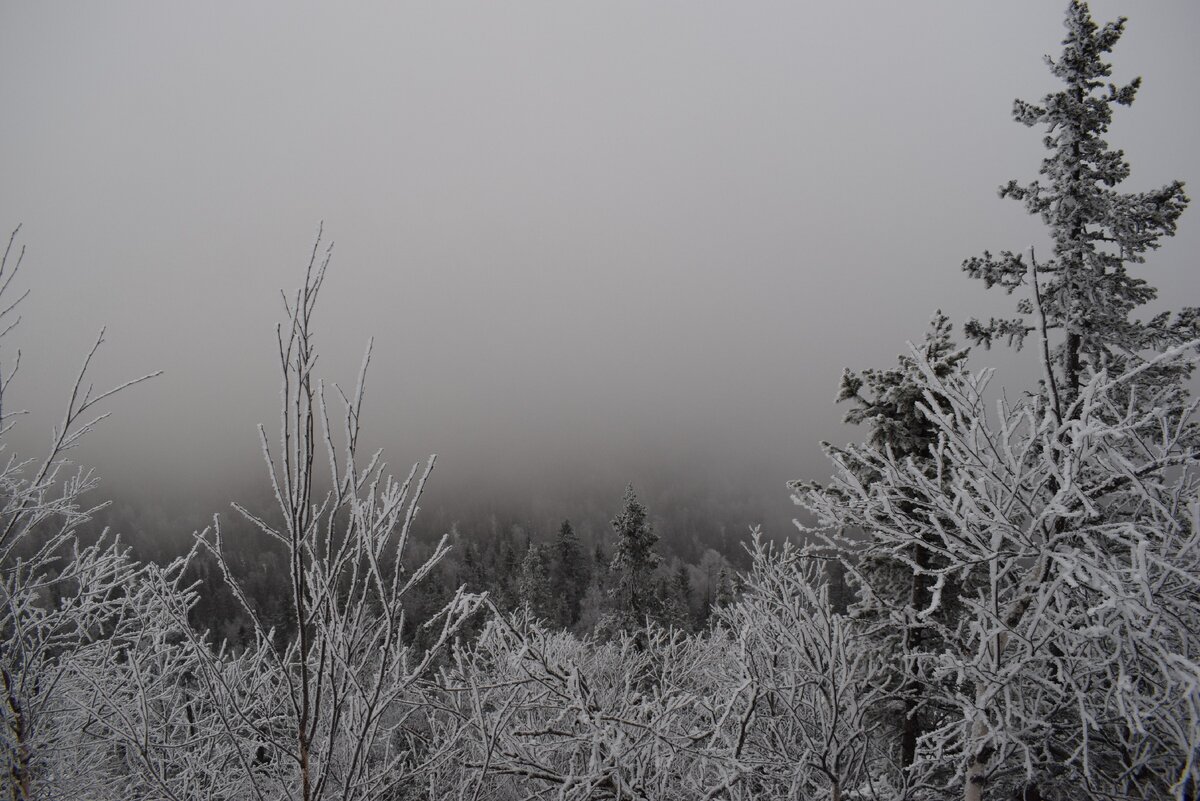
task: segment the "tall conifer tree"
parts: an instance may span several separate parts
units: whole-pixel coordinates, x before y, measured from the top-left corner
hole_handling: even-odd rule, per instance
[[[557,568],[554,578],[555,591],[560,608],[560,624],[566,627],[572,626],[579,620],[581,603],[589,584],[590,574],[587,557],[580,546],[578,538],[569,520],[564,520],[559,529],[555,544],[555,557],[557,561]]]
[[[538,619],[552,621],[557,610],[554,595],[551,574],[552,559],[549,546],[541,544],[530,544],[522,563],[518,587],[521,605],[531,614]]]
[[[638,499],[630,483],[625,490],[622,511],[610,522],[616,534],[615,554],[612,563],[614,578],[614,595],[622,626],[631,631],[644,626],[646,616],[653,613],[655,604],[652,576],[660,561],[656,548],[658,537],[647,517],[646,509]]]
[[[1166,313],[1144,322],[1131,319],[1132,312],[1155,297],[1155,289],[1128,272],[1128,265],[1141,263],[1164,236],[1171,236],[1188,200],[1178,180],[1154,191],[1128,194],[1115,190],[1131,171],[1120,150],[1110,150],[1105,140],[1114,105],[1131,105],[1141,79],[1119,87],[1106,81],[1112,68],[1102,59],[1122,36],[1125,19],[1097,27],[1085,2],[1071,2],[1067,9],[1062,56],[1046,61],[1065,87],[1044,97],[1040,105],[1018,100],[1014,106],[1014,119],[1028,126],[1047,125],[1044,142],[1049,152],[1040,169],[1043,179],[1023,186],[1012,180],[1000,189],[1001,196],[1019,199],[1048,225],[1052,246],[1048,258],[1006,251],[969,259],[962,266],[969,275],[1012,292],[1024,286],[1029,294],[1017,303],[1018,318],[970,322],[963,328],[968,338],[987,346],[998,340],[1020,347],[1031,332],[1039,338],[1047,397],[1058,417],[1076,415],[1078,390],[1095,370],[1120,371],[1141,361],[1139,352],[1184,342],[1196,335],[1197,309],[1185,309],[1173,319]],[[936,400],[922,396],[929,384],[907,355],[896,370],[844,374],[838,399],[857,402],[845,420],[869,426],[869,444],[926,465],[936,438],[935,425],[919,406]],[[912,656],[938,647],[937,617],[912,614],[926,606],[935,551],[914,545],[910,561],[873,558],[854,565],[861,608],[900,621],[887,645]],[[914,675],[898,684],[905,708],[900,728],[900,762],[906,767],[914,762],[919,735],[936,719],[937,710],[924,703],[921,682]],[[1179,379],[1189,369],[1177,361],[1147,370],[1134,393],[1143,405],[1181,406],[1183,395]],[[921,355],[939,379],[960,368],[967,354],[952,343],[948,321],[939,311]],[[835,451],[866,485],[876,480],[870,468],[843,451]],[[955,587],[947,587],[946,600],[956,597]]]
[[[971,276],[1010,292],[1027,285],[1030,295],[1017,303],[1018,318],[968,322],[964,332],[976,342],[988,345],[999,338],[1019,347],[1028,335],[1037,331],[1048,362],[1054,366],[1046,377],[1049,392],[1060,413],[1067,413],[1088,373],[1105,367],[1121,369],[1136,352],[1193,339],[1200,309],[1187,308],[1173,319],[1166,313],[1144,322],[1131,319],[1131,313],[1156,297],[1157,290],[1129,272],[1129,265],[1143,263],[1147,251],[1158,248],[1161,238],[1175,234],[1177,220],[1189,201],[1179,180],[1148,192],[1122,193],[1115,188],[1131,174],[1122,150],[1111,150],[1105,139],[1116,105],[1132,105],[1142,79],[1121,86],[1108,82],[1112,67],[1104,59],[1124,33],[1125,17],[1099,27],[1092,19],[1086,3],[1075,0],[1068,5],[1063,53],[1058,59],[1046,58],[1051,71],[1065,86],[1045,96],[1039,104],[1015,100],[1013,118],[1026,126],[1046,126],[1044,144],[1049,152],[1039,170],[1044,179],[1023,185],[1012,179],[1000,189],[1000,195],[1018,200],[1046,223],[1052,243],[1050,256],[1038,261],[1032,249],[1028,254],[1009,251],[966,259],[962,268]]]
[[[866,555],[850,568],[859,592],[857,614],[869,619],[890,621],[877,629],[876,648],[898,655],[892,680],[902,707],[894,724],[898,739],[900,767],[908,769],[915,761],[918,737],[939,712],[924,701],[926,694],[915,667],[915,654],[934,645],[940,620],[918,617],[914,612],[928,605],[932,555],[929,549],[914,545],[904,561],[881,555]],[[896,368],[843,373],[837,401],[853,401],[844,421],[866,426],[868,445],[888,450],[931,471],[930,448],[938,441],[936,424],[919,408],[925,403],[926,383],[912,355],[901,355]],[[939,310],[934,316],[920,352],[923,361],[940,377],[948,376],[964,364],[969,351],[953,342],[950,319]],[[872,465],[856,460],[852,451],[836,450],[865,485],[880,478]],[[943,609],[953,610],[953,603],[947,603]]]

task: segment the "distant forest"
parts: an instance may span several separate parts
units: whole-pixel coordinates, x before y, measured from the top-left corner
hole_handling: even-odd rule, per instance
[[[611,522],[623,507],[619,494],[605,505],[599,497],[580,503],[577,515],[557,521],[537,521],[529,514],[465,508],[458,519],[448,507],[425,508],[416,519],[408,558],[414,563],[424,562],[444,533],[452,545],[407,603],[413,623],[423,623],[441,609],[459,586],[474,592],[487,592],[500,609],[513,613],[527,606],[550,626],[590,635],[610,610],[611,572],[617,538]],[[743,498],[723,498],[697,493],[689,497],[666,490],[645,502],[661,559],[652,579],[662,621],[694,632],[708,626],[713,608],[729,603],[750,560],[745,547],[755,511]],[[186,511],[118,497],[89,521],[85,536],[93,538],[105,529],[117,533],[138,557],[165,564],[187,552],[193,545],[193,531],[210,524],[213,513],[222,515],[231,567],[266,620],[285,631],[294,617],[289,602],[285,549],[258,536],[253,526],[230,508]],[[200,598],[192,611],[192,623],[234,643],[245,644],[253,636],[253,627],[209,554],[195,557],[188,578],[201,582]],[[262,515],[270,514],[270,501],[259,492]]]

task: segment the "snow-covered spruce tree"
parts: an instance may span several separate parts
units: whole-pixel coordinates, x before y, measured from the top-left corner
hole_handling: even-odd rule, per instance
[[[0,466],[0,766],[0,784],[7,799],[70,797],[103,777],[103,754],[93,747],[66,694],[71,662],[81,650],[108,636],[108,630],[121,616],[126,588],[137,581],[140,571],[123,547],[105,532],[97,541],[81,542],[77,532],[103,504],[89,507],[83,497],[99,483],[95,474],[71,464],[69,453],[106,416],[95,412],[95,406],[123,389],[153,376],[144,376],[97,395],[87,381],[87,372],[104,338],[101,332],[73,383],[63,418],[53,431],[47,454],[39,460],[23,460],[11,452]],[[0,262],[0,338],[20,321],[12,319],[24,294],[14,300],[7,297],[24,255],[13,231]],[[4,399],[21,359],[18,351],[0,378],[0,402]],[[12,429],[15,417],[24,413],[0,406],[0,442]]]
[[[694,626],[694,614],[692,610],[692,598],[693,594],[690,567],[681,562],[671,582],[672,593],[679,608],[677,614],[682,618],[675,625],[690,631]]]
[[[646,625],[646,619],[655,612],[653,575],[659,564],[659,555],[656,549],[658,537],[647,517],[646,507],[638,500],[631,484],[625,489],[622,511],[610,522],[617,537],[612,565],[614,598],[619,622],[625,631],[634,631]]]
[[[1197,524],[1196,453],[1186,439],[1190,421],[1171,410],[1128,403],[1129,388],[1150,371],[1195,364],[1190,348],[1180,347],[1120,375],[1098,372],[1080,387],[1073,414],[1062,419],[1043,395],[998,402],[992,415],[985,396],[990,373],[972,374],[960,368],[942,377],[914,350],[925,387],[922,409],[937,432],[928,465],[872,443],[830,452],[836,471],[832,487],[799,488],[798,497],[820,523],[809,533],[848,553],[899,561],[930,580],[928,603],[914,613],[938,628],[938,647],[918,650],[913,664],[929,701],[950,712],[920,737],[909,783],[915,798],[1008,798],[1035,782],[1043,798],[1185,798],[1200,773],[1200,531]],[[958,615],[938,616],[950,585],[961,587]],[[916,550],[929,553],[923,564],[915,558]],[[845,535],[851,531],[869,532],[863,539]],[[864,465],[876,478],[862,481]]]
[[[582,601],[588,589],[590,578],[588,559],[580,545],[578,537],[569,520],[564,520],[558,531],[554,546],[556,565],[554,588],[559,601],[559,625],[567,629],[575,625],[580,617]]]
[[[550,546],[533,542],[528,548],[521,564],[521,571],[518,583],[518,593],[522,608],[530,615],[542,621],[553,622],[559,605],[556,603],[551,576],[552,558]]]
[[[1179,180],[1149,192],[1121,193],[1115,188],[1131,174],[1122,150],[1110,150],[1105,139],[1115,105],[1131,105],[1140,85],[1140,77],[1121,87],[1108,82],[1112,66],[1103,60],[1123,34],[1125,18],[1097,27],[1086,3],[1073,0],[1067,9],[1065,46],[1058,60],[1046,58],[1051,70],[1066,86],[1044,97],[1040,104],[1015,100],[1013,118],[1027,126],[1046,125],[1045,146],[1049,152],[1039,171],[1044,179],[1023,185],[1011,180],[999,193],[1023,202],[1030,213],[1042,217],[1052,240],[1052,257],[1039,261],[1034,256],[1005,251],[965,260],[963,268],[969,275],[1011,292],[1027,286],[1031,295],[1018,301],[1019,318],[969,322],[964,331],[974,341],[988,345],[999,339],[1018,346],[1036,330],[1052,365],[1047,376],[1048,392],[1061,413],[1067,413],[1089,373],[1105,367],[1120,371],[1147,349],[1174,345],[1196,337],[1199,308],[1186,308],[1173,318],[1165,312],[1144,323],[1130,318],[1131,313],[1156,297],[1156,290],[1129,272],[1129,266],[1144,262],[1146,252],[1158,247],[1163,236],[1172,236],[1188,199]],[[1049,343],[1047,333],[1062,339],[1056,344]],[[1147,372],[1141,381],[1152,381],[1156,375]]]
[[[206,637],[194,636],[184,641],[189,684],[199,711],[185,726],[144,726],[141,717],[111,715],[118,737],[140,743],[144,781],[157,785],[157,796],[175,799],[220,798],[296,799],[300,801],[396,799],[409,789],[421,760],[435,758],[439,743],[422,742],[413,720],[421,705],[414,683],[427,673],[458,627],[477,609],[481,598],[460,591],[429,624],[431,648],[419,652],[406,643],[406,605],[413,591],[447,552],[445,536],[425,562],[407,564],[406,553],[418,502],[434,461],[415,467],[402,482],[390,477],[378,451],[360,466],[359,437],[369,347],[353,394],[334,389],[343,406],[340,433],[331,420],[324,386],[313,373],[316,356],[312,319],[330,258],[328,250],[322,256],[317,238],[300,290],[285,300],[286,322],[277,328],[282,378],[280,440],[273,445],[261,425],[260,436],[278,511],[268,519],[235,504],[235,508],[288,554],[291,627],[282,637],[265,625],[231,568],[218,518],[196,541],[212,554],[254,628],[250,645],[241,654],[211,645]],[[214,749],[219,759],[195,760],[197,744]],[[160,703],[162,681],[148,684],[148,702]],[[149,662],[133,661],[134,669],[157,670],[152,650]],[[220,784],[210,773],[215,760],[221,765]],[[186,608],[174,613],[186,623]]]
[[[727,607],[733,603],[734,599],[734,594],[729,574],[726,568],[723,567],[720,571],[717,578],[713,606],[714,610],[719,610]]]
[[[902,456],[926,456],[936,440],[936,428],[920,409],[925,388],[921,371],[916,361],[909,354],[901,354],[896,367],[888,370],[867,369],[858,374],[847,369],[843,371],[836,402],[853,401],[854,405],[845,415],[843,422],[867,426],[869,444],[880,447],[889,447]],[[948,317],[939,310],[930,321],[930,328],[921,347],[922,359],[940,375],[948,375],[967,360],[968,350],[957,345],[952,338],[952,325]]]
[[[924,729],[935,724],[940,711],[930,703],[914,667],[915,653],[936,645],[937,628],[928,617],[918,617],[915,612],[928,606],[929,578],[923,570],[939,558],[926,549],[914,546],[909,555],[917,570],[910,569],[910,561],[899,561],[878,553],[859,555],[842,565],[849,586],[857,596],[853,614],[871,623],[872,647],[897,656],[891,663],[893,669],[887,681],[900,708],[876,705],[871,712],[884,715],[893,730],[898,762],[905,771],[914,763],[917,741]],[[910,355],[901,355],[895,368],[886,370],[844,371],[836,401],[853,402],[843,421],[867,427],[867,443],[879,449],[890,449],[896,456],[933,469],[930,450],[937,440],[937,427],[920,409],[926,387],[919,363]],[[938,310],[920,349],[922,361],[939,376],[945,377],[965,363],[969,351],[953,342],[950,319]],[[859,463],[847,452],[847,465],[858,472],[859,480],[867,484],[879,478],[870,464]],[[953,613],[956,587],[945,589],[941,614]],[[845,553],[829,555],[844,559]],[[876,736],[885,739],[883,730]]]
[[[967,336],[988,346],[998,338],[1020,346],[1029,333],[1038,333],[1047,407],[1060,419],[1080,414],[1079,389],[1104,367],[1111,373],[1142,365],[1127,381],[1110,385],[1112,407],[1124,410],[1126,405],[1144,410],[1147,424],[1159,419],[1150,410],[1163,414],[1168,425],[1185,417],[1191,401],[1179,380],[1192,371],[1189,360],[1160,360],[1147,365],[1145,351],[1175,345],[1194,335],[1195,310],[1185,310],[1173,320],[1164,314],[1142,324],[1129,315],[1156,294],[1152,288],[1126,271],[1173,231],[1187,200],[1179,182],[1149,193],[1121,194],[1114,189],[1130,171],[1120,152],[1110,152],[1104,139],[1114,103],[1129,104],[1139,81],[1120,89],[1101,81],[1111,72],[1102,59],[1120,37],[1125,20],[1099,28],[1092,22],[1086,4],[1075,2],[1068,7],[1063,56],[1049,65],[1067,89],[1047,96],[1040,106],[1017,101],[1014,116],[1027,125],[1047,124],[1049,157],[1041,165],[1046,182],[1021,186],[1011,181],[1000,194],[1020,199],[1050,227],[1054,257],[1044,261],[1010,252],[970,259],[963,265],[967,273],[1012,292],[1027,283],[1031,294],[1017,305],[1024,319],[968,323]],[[940,588],[936,610],[929,612],[933,579],[943,555],[913,542],[906,561],[883,549],[850,550],[850,579],[858,594],[857,612],[891,620],[881,645],[904,655],[897,665],[909,665],[899,684],[904,703],[899,750],[902,765],[913,765],[922,730],[936,729],[943,713],[912,666],[926,654],[940,651],[945,622],[956,616],[955,599],[964,589],[951,574]],[[902,358],[900,370],[845,374],[839,398],[858,402],[846,420],[870,425],[870,445],[931,474],[937,465],[930,452],[937,429],[920,407],[929,388],[912,361]],[[929,351],[940,327],[935,317],[935,334],[926,340],[923,368],[944,377],[966,357],[949,343],[949,324],[941,317],[943,348]],[[873,468],[849,450],[837,454],[864,485],[877,479]],[[1053,474],[1048,480],[1051,494],[1057,489]],[[898,496],[895,501],[902,506],[912,503]]]

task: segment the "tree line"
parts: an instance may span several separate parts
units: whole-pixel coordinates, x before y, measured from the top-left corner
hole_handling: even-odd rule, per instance
[[[487,595],[499,610],[532,614],[546,625],[584,635],[608,636],[645,615],[683,630],[700,632],[711,624],[713,611],[730,603],[742,585],[738,563],[712,548],[692,542],[690,550],[701,552],[699,561],[691,564],[680,556],[678,543],[658,541],[614,568],[614,562],[631,536],[657,539],[657,527],[636,494],[613,505],[623,516],[640,507],[645,518],[634,534],[617,528],[617,519],[583,537],[566,518],[551,532],[541,532],[527,522],[502,522],[498,515],[452,522],[446,532],[451,547],[405,604],[411,621],[420,624],[434,616],[458,587]],[[230,570],[259,614],[281,632],[289,631],[293,615],[287,593],[282,548],[258,540],[250,528],[230,519],[225,547]],[[190,614],[193,627],[215,631],[219,637],[240,648],[252,639],[252,621],[228,586],[217,562],[209,554],[192,555],[185,580],[198,583],[199,597]],[[124,538],[135,558],[166,564],[186,553],[188,544],[170,532],[160,537],[163,523],[147,524],[124,510],[99,510],[80,532],[82,541],[92,542],[107,528],[127,533]],[[626,607],[614,593],[619,582],[645,584],[636,597],[640,612]],[[428,553],[434,542],[428,525],[414,534],[410,552],[418,557]]]

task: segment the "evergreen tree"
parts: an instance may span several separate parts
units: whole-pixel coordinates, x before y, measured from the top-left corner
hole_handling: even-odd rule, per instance
[[[617,612],[625,629],[632,631],[644,626],[646,617],[656,611],[652,576],[659,563],[659,556],[656,550],[658,538],[647,518],[646,509],[638,500],[631,484],[625,490],[622,511],[610,522],[616,534],[615,554],[611,565],[615,580],[613,589]]]
[[[553,582],[559,606],[559,623],[564,627],[571,627],[579,620],[581,603],[589,583],[590,574],[586,557],[579,543],[578,538],[569,520],[564,520],[559,529],[555,545],[556,569]]]
[[[519,591],[519,583],[521,572],[522,559],[519,555],[510,530],[506,528],[501,531],[500,538],[497,548],[497,573],[494,584],[498,604],[503,608],[509,610],[516,608],[520,604]]]
[[[1084,3],[1072,1],[1067,11],[1064,54],[1049,66],[1067,87],[1045,97],[1040,105],[1016,101],[1014,118],[1027,125],[1047,124],[1049,131],[1044,141],[1050,153],[1040,168],[1044,181],[1021,186],[1014,181],[1001,188],[1001,196],[1019,199],[1048,225],[1053,244],[1051,257],[1040,261],[1034,255],[1005,252],[966,260],[964,270],[990,287],[998,284],[1011,292],[1028,283],[1031,296],[1018,302],[1019,319],[967,323],[965,334],[979,344],[1003,339],[1018,347],[1035,331],[1039,337],[1047,404],[1058,421],[1075,419],[1086,406],[1079,390],[1102,368],[1114,375],[1145,362],[1140,353],[1193,339],[1199,311],[1187,308],[1172,321],[1166,313],[1144,323],[1130,319],[1133,311],[1155,297],[1156,291],[1127,271],[1173,232],[1178,217],[1188,202],[1178,181],[1153,192],[1122,194],[1113,189],[1130,174],[1121,151],[1110,151],[1104,139],[1114,104],[1131,104],[1141,80],[1120,88],[1100,80],[1110,75],[1110,66],[1102,61],[1123,32],[1124,19],[1098,28]],[[907,532],[904,549],[849,546],[850,580],[858,594],[856,614],[880,621],[878,645],[897,655],[896,690],[904,705],[899,729],[900,763],[906,770],[916,763],[918,739],[944,726],[951,709],[935,700],[939,690],[919,668],[954,648],[946,626],[970,614],[959,598],[975,598],[982,573],[947,569],[959,554],[938,546],[946,531],[954,531],[951,512],[936,514],[907,488],[889,497],[893,514],[925,522]],[[838,400],[857,401],[846,421],[870,426],[866,448],[830,449],[831,457],[852,478],[825,492],[853,508],[856,492],[891,480],[863,453],[888,453],[889,464],[899,464],[951,495],[936,448],[944,449],[945,425],[935,419],[951,407],[950,398],[937,393],[961,369],[967,353],[953,346],[948,321],[939,312],[923,349],[901,359],[899,370],[844,374]],[[1127,409],[1142,408],[1157,427],[1162,421],[1161,408],[1174,409],[1177,421],[1188,401],[1180,377],[1190,374],[1190,363],[1179,359],[1158,361],[1134,380],[1106,383],[1112,393],[1127,392],[1109,410],[1115,421]],[[1060,491],[1059,478],[1075,468],[1068,460],[1051,471],[1043,490],[1052,496]],[[1139,454],[1152,449],[1153,435],[1129,440]],[[1069,521],[1059,517],[1052,534],[1067,538]],[[988,763],[986,750],[972,756],[977,767]],[[879,536],[867,526],[868,543]],[[1058,442],[1046,456],[1057,459]]]
[[[610,560],[605,551],[602,543],[597,542],[593,551],[593,577],[601,586],[605,586],[611,567]]]
[[[1000,189],[1000,195],[1022,201],[1030,213],[1041,216],[1052,238],[1052,257],[1039,261],[1008,251],[967,259],[962,269],[990,287],[998,285],[1011,292],[1028,282],[1032,297],[1018,301],[1019,318],[967,323],[967,336],[988,346],[998,338],[1019,346],[1028,334],[1038,330],[1046,360],[1054,365],[1046,377],[1051,400],[1060,414],[1067,413],[1089,371],[1125,366],[1132,353],[1194,338],[1200,309],[1186,308],[1172,321],[1167,313],[1142,323],[1129,318],[1132,312],[1157,296],[1156,290],[1128,272],[1128,265],[1144,262],[1146,251],[1158,248],[1161,237],[1174,235],[1177,220],[1189,201],[1179,180],[1149,192],[1121,193],[1114,188],[1131,174],[1122,150],[1110,150],[1105,138],[1115,105],[1131,105],[1141,82],[1140,77],[1121,87],[1108,82],[1112,66],[1103,60],[1123,34],[1125,17],[1099,27],[1092,19],[1086,3],[1075,0],[1068,6],[1063,54],[1057,60],[1046,58],[1052,73],[1066,84],[1062,90],[1046,95],[1039,104],[1015,100],[1013,117],[1026,126],[1046,125],[1045,145],[1049,152],[1039,171],[1045,180],[1022,185],[1012,180]],[[1048,331],[1060,332],[1063,341],[1052,347],[1048,340]]]
[[[1186,307],[1173,316],[1165,311],[1144,322],[1132,315],[1157,296],[1157,290],[1128,271],[1175,232],[1177,221],[1189,202],[1180,180],[1147,192],[1123,193],[1115,188],[1130,176],[1130,167],[1121,150],[1110,150],[1106,137],[1115,105],[1131,105],[1140,86],[1140,77],[1121,87],[1108,81],[1112,66],[1104,60],[1124,33],[1125,17],[1098,27],[1086,3],[1073,0],[1067,10],[1062,55],[1046,62],[1065,87],[1044,97],[1040,104],[1015,100],[1013,118],[1027,126],[1046,125],[1044,144],[1048,151],[1039,171],[1044,180],[1022,185],[1010,180],[999,193],[1023,202],[1029,213],[1040,216],[1052,239],[1051,256],[1038,261],[1032,247],[1027,256],[1008,251],[965,260],[963,269],[989,286],[1000,285],[1010,292],[1027,283],[1030,295],[1017,302],[1018,319],[970,322],[964,331],[972,338],[987,345],[999,337],[1019,347],[1029,334],[1037,332],[1047,403],[1057,421],[1076,421],[1087,402],[1080,392],[1102,370],[1115,377],[1135,368],[1132,379],[1113,382],[1115,396],[1100,414],[1115,422],[1127,411],[1139,410],[1143,416],[1134,426],[1138,436],[1125,440],[1129,460],[1141,459],[1165,430],[1172,430],[1178,442],[1195,449],[1196,425],[1188,422],[1192,401],[1184,381],[1195,369],[1190,360],[1154,360],[1153,353],[1194,340],[1200,331],[1200,308]],[[1058,474],[1049,477],[1047,490],[1060,490]],[[1058,521],[1056,534],[1071,539],[1065,523]],[[1058,470],[1068,474],[1072,465],[1059,461]]]
[[[476,591],[485,589],[485,572],[478,546],[474,541],[468,541],[463,547],[462,565],[463,569],[460,583],[464,584]]]
[[[543,620],[553,620],[557,609],[554,596],[551,574],[552,559],[549,547],[541,544],[530,544],[522,563],[518,588],[520,605],[533,617]]]
[[[689,567],[681,562],[674,578],[674,595],[679,599],[685,614],[688,627],[692,626],[693,622],[692,603],[692,585]]]
[[[891,447],[899,456],[927,457],[931,446],[936,442],[936,428],[921,410],[925,388],[921,373],[912,355],[901,355],[895,368],[888,370],[865,370],[860,375],[845,369],[835,402],[854,401],[854,406],[845,415],[844,422],[868,427],[868,444],[879,447]],[[952,338],[952,326],[948,317],[939,310],[930,321],[930,329],[920,350],[923,361],[927,362],[939,377],[946,377],[965,361],[969,353],[968,349],[959,347]]]
[[[893,685],[904,706],[894,722],[899,741],[899,765],[905,770],[914,763],[918,738],[926,726],[935,722],[939,711],[924,701],[926,694],[915,672],[913,653],[932,646],[943,618],[954,610],[955,586],[943,591],[947,600],[937,616],[918,617],[914,611],[928,607],[930,580],[928,571],[937,569],[935,551],[914,544],[903,561],[875,552],[858,557],[849,568],[859,593],[855,614],[886,623],[874,628],[878,650],[901,655],[894,663]],[[895,369],[843,373],[837,401],[854,401],[843,421],[867,426],[867,444],[880,450],[889,450],[902,460],[911,460],[928,472],[932,469],[931,448],[936,444],[938,432],[935,423],[922,411],[929,385],[922,374],[922,366],[944,379],[962,367],[970,351],[955,344],[949,319],[939,310],[932,319],[929,333],[916,354],[901,355]],[[881,478],[874,466],[856,458],[854,450],[834,449],[827,445],[866,486]]]
[[[717,609],[721,609],[730,606],[733,602],[734,596],[729,577],[725,568],[722,568],[718,577],[715,597],[714,602]]]

